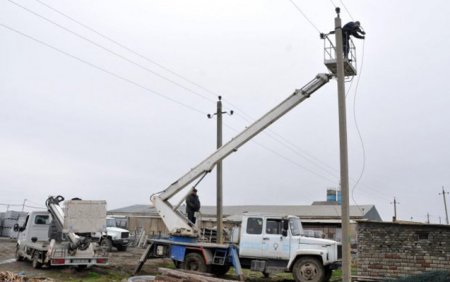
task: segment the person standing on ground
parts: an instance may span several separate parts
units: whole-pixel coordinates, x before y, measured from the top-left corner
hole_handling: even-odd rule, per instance
[[[350,49],[349,40],[350,42],[350,36],[354,36],[356,38],[361,39],[365,39],[365,35],[366,33],[361,29],[360,22],[358,21],[353,22],[353,21],[344,25],[342,29],[343,43],[343,49],[345,58],[348,58],[348,56]]]
[[[199,198],[197,194],[197,190],[198,189],[194,188],[191,193],[187,196],[186,201],[186,211],[189,221],[190,221],[195,224],[196,222],[195,212],[197,212],[199,211],[201,206],[200,203]]]

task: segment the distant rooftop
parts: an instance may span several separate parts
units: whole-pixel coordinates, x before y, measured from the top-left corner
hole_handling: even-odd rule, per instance
[[[224,218],[231,217],[235,217],[247,213],[259,213],[281,215],[296,215],[303,219],[335,219],[341,217],[341,206],[335,205],[323,205],[316,204],[312,205],[253,205],[231,206],[223,206],[223,214]],[[380,216],[374,205],[361,205],[357,206],[350,206],[349,209],[350,217],[353,219],[364,219],[378,221],[382,221]],[[155,208],[149,205],[133,205],[131,206],[125,207],[108,211],[108,214],[131,214],[139,216],[146,216],[159,217],[159,216]],[[203,217],[204,218],[215,217],[216,213],[216,206],[202,206],[200,211]],[[181,206],[179,210],[184,211],[184,206]]]

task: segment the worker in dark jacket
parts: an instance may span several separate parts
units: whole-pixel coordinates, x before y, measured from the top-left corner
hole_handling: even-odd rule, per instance
[[[361,39],[365,39],[365,33],[361,28],[359,20],[354,22],[350,22],[344,25],[342,29],[343,43],[343,49],[345,58],[349,58],[348,57],[350,46],[349,44],[350,36],[354,36],[356,38]]]
[[[200,203],[199,198],[197,194],[197,190],[198,189],[194,188],[191,193],[187,196],[186,201],[186,212],[190,221],[195,224],[196,221],[195,212],[198,212],[200,209]]]

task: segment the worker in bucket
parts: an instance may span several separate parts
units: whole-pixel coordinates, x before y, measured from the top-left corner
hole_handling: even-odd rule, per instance
[[[343,49],[345,58],[348,58],[349,51],[350,49],[350,45],[349,40],[350,42],[350,36],[354,36],[356,38],[361,39],[365,39],[365,34],[366,34],[361,28],[360,22],[358,21],[353,22],[353,21],[344,25],[342,29],[343,43]]]
[[[195,224],[196,222],[195,212],[197,212],[199,211],[201,206],[198,195],[197,194],[197,190],[198,189],[194,188],[193,189],[186,199],[186,211],[189,221],[190,221]]]

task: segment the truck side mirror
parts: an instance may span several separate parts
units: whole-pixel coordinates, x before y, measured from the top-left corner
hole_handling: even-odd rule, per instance
[[[16,222],[16,224],[14,224],[13,229],[13,231],[18,232],[19,232],[19,226]]]
[[[286,237],[287,235],[287,231],[288,230],[284,229],[282,231],[282,236]]]

